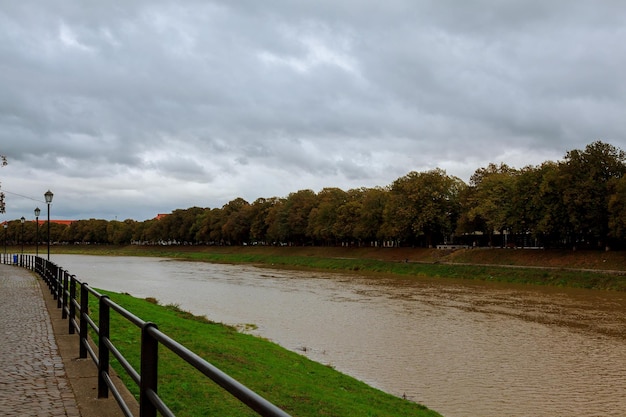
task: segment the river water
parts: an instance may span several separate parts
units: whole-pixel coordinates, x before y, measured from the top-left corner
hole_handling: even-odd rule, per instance
[[[94,287],[129,293],[137,297],[155,297],[163,304],[177,304],[183,309],[219,322],[236,325],[254,324],[258,327],[252,332],[391,393],[424,404],[448,417],[481,416],[626,416],[626,293],[569,289],[466,281],[369,277],[356,275],[277,270],[264,268],[166,260],[161,258],[105,257],[54,255],[52,261]]]

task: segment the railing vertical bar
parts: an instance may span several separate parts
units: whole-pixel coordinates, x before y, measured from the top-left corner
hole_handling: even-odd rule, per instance
[[[57,290],[58,275],[59,267],[56,265],[54,265],[51,276],[52,283],[53,297],[54,300],[57,300],[58,297]]]
[[[109,298],[107,295],[102,295],[99,300],[99,319],[98,328],[99,326],[98,341],[99,369],[98,374],[98,398],[108,398],[109,389],[104,375],[109,373],[109,350],[106,341],[108,340],[110,332],[110,309],[107,302]]]
[[[63,283],[62,278],[64,270],[60,267],[57,267],[56,281],[56,285],[57,291],[56,289],[57,308],[61,308],[62,306],[62,297]]]
[[[54,288],[53,275],[53,271],[56,266],[55,264],[49,263],[47,269],[47,274],[46,272],[47,279],[47,283],[50,290],[51,296],[52,294],[54,298]]]
[[[63,276],[62,309],[62,319],[67,319],[68,295],[69,277],[69,273],[66,271],[64,271]]]
[[[158,390],[158,341],[148,332],[152,328],[157,328],[156,324],[147,321],[142,327],[141,338],[141,357],[140,372],[141,376],[140,383],[140,398],[139,402],[140,410],[140,417],[156,417],[157,411],[156,407],[149,398],[149,392],[152,391],[157,394]]]
[[[69,334],[75,334],[75,328],[73,322],[76,316],[76,280],[75,276],[70,276],[70,285],[69,292],[70,290],[69,301]]]
[[[88,343],[88,323],[87,319],[88,311],[88,288],[86,283],[82,283],[81,287],[80,296],[80,327],[79,331],[80,335],[80,344],[79,357],[83,359],[87,357],[87,352],[86,343]]]

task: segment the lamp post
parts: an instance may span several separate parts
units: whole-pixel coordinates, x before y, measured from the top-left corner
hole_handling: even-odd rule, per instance
[[[20,219],[21,223],[21,254],[23,257],[24,249],[24,228],[25,218],[23,215]]]
[[[38,219],[41,210],[37,207],[34,211],[34,213],[36,217],[36,256],[38,256],[39,236],[39,224]]]
[[[7,250],[7,233],[8,225],[5,221],[3,228],[4,226],[4,255],[5,259],[4,261],[6,264]]]
[[[49,189],[44,195],[47,206],[48,223],[47,226],[47,256],[48,262],[50,259],[50,205],[52,201],[53,197],[53,194]]]

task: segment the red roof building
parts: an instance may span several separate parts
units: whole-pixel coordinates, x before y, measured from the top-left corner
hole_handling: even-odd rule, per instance
[[[52,219],[51,218],[50,223],[65,225],[68,226],[77,220],[56,220]],[[46,220],[39,219],[38,222],[40,225],[45,223],[48,221]],[[33,222],[35,222],[35,220],[30,220]]]

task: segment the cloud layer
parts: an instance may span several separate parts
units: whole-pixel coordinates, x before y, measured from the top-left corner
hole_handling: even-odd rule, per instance
[[[3,190],[8,190],[6,219],[28,216],[38,203],[22,196],[43,200],[46,189],[55,191],[54,212],[58,218],[147,219],[158,213],[191,206],[218,207],[232,199],[280,196],[305,188],[384,186],[406,173],[439,167],[467,181],[474,170],[491,162],[504,162],[517,167],[556,159],[597,139],[626,148],[625,55],[621,53],[626,33],[621,17],[626,15],[626,3],[619,1],[479,1],[463,4],[456,1],[394,0],[383,2],[345,0],[306,2],[280,1],[132,1],[82,2],[42,1],[3,2],[0,16],[0,153],[8,156],[10,165],[0,170]]]

